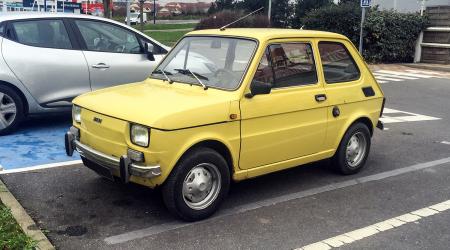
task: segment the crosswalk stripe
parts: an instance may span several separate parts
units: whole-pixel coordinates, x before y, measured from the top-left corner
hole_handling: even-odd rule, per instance
[[[403,72],[394,71],[386,70],[380,70],[376,72],[382,73],[393,74],[391,75],[398,76],[408,76],[422,78],[432,78],[436,76],[434,76],[422,74],[418,74]]]
[[[374,74],[377,78],[378,76],[383,77],[393,77],[402,79],[415,80],[420,79],[418,78],[408,76],[394,75],[390,74],[374,73]]]
[[[388,81],[378,80],[377,78],[377,82],[380,83],[388,83]]]
[[[390,77],[377,76],[376,79],[391,81],[397,81],[397,82],[399,81],[403,81],[403,79],[390,78]]]
[[[441,73],[428,71],[416,70],[405,70],[412,73],[428,74],[433,75],[444,75]]]

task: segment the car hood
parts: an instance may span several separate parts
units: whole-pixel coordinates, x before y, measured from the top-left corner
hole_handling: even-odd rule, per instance
[[[231,92],[209,88],[205,91],[201,86],[177,83],[170,84],[156,79],[149,79],[143,82],[128,84],[100,90],[82,95],[74,99],[74,104],[98,113],[127,121],[165,130],[171,130],[222,122],[229,121],[230,107],[230,102],[234,99]]]

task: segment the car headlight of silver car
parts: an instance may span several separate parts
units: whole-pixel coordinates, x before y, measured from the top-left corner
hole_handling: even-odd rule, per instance
[[[81,107],[77,106],[78,105],[73,105],[72,110],[72,117],[75,122],[80,123],[81,123]]]
[[[142,125],[136,124],[131,124],[130,131],[130,139],[133,144],[144,147],[148,147],[149,146],[150,136],[150,129],[147,127]]]

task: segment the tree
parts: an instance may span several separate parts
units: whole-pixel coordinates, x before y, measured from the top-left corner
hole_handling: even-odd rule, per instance
[[[303,24],[300,20],[305,17],[306,14],[312,10],[320,8],[324,6],[334,4],[332,0],[296,0],[294,13],[294,17],[292,21],[292,26],[295,28],[300,28]],[[354,0],[345,0],[348,1],[356,1]]]
[[[290,20],[292,12],[292,7],[290,3],[289,5],[289,0],[272,0],[271,21],[271,25],[274,27],[287,28],[290,24]]]
[[[208,13],[211,14],[224,10],[226,10],[233,9],[235,6],[235,1],[233,0],[216,0],[210,5],[212,6],[208,9]]]

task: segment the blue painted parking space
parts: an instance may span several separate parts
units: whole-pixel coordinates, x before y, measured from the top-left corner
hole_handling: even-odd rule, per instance
[[[0,165],[6,170],[22,168],[46,164],[77,160],[80,158],[77,154],[72,157],[66,157],[64,145],[64,135],[72,123],[70,115],[62,116],[47,116],[39,118],[31,119],[23,123],[18,130],[10,135],[0,137]]]

